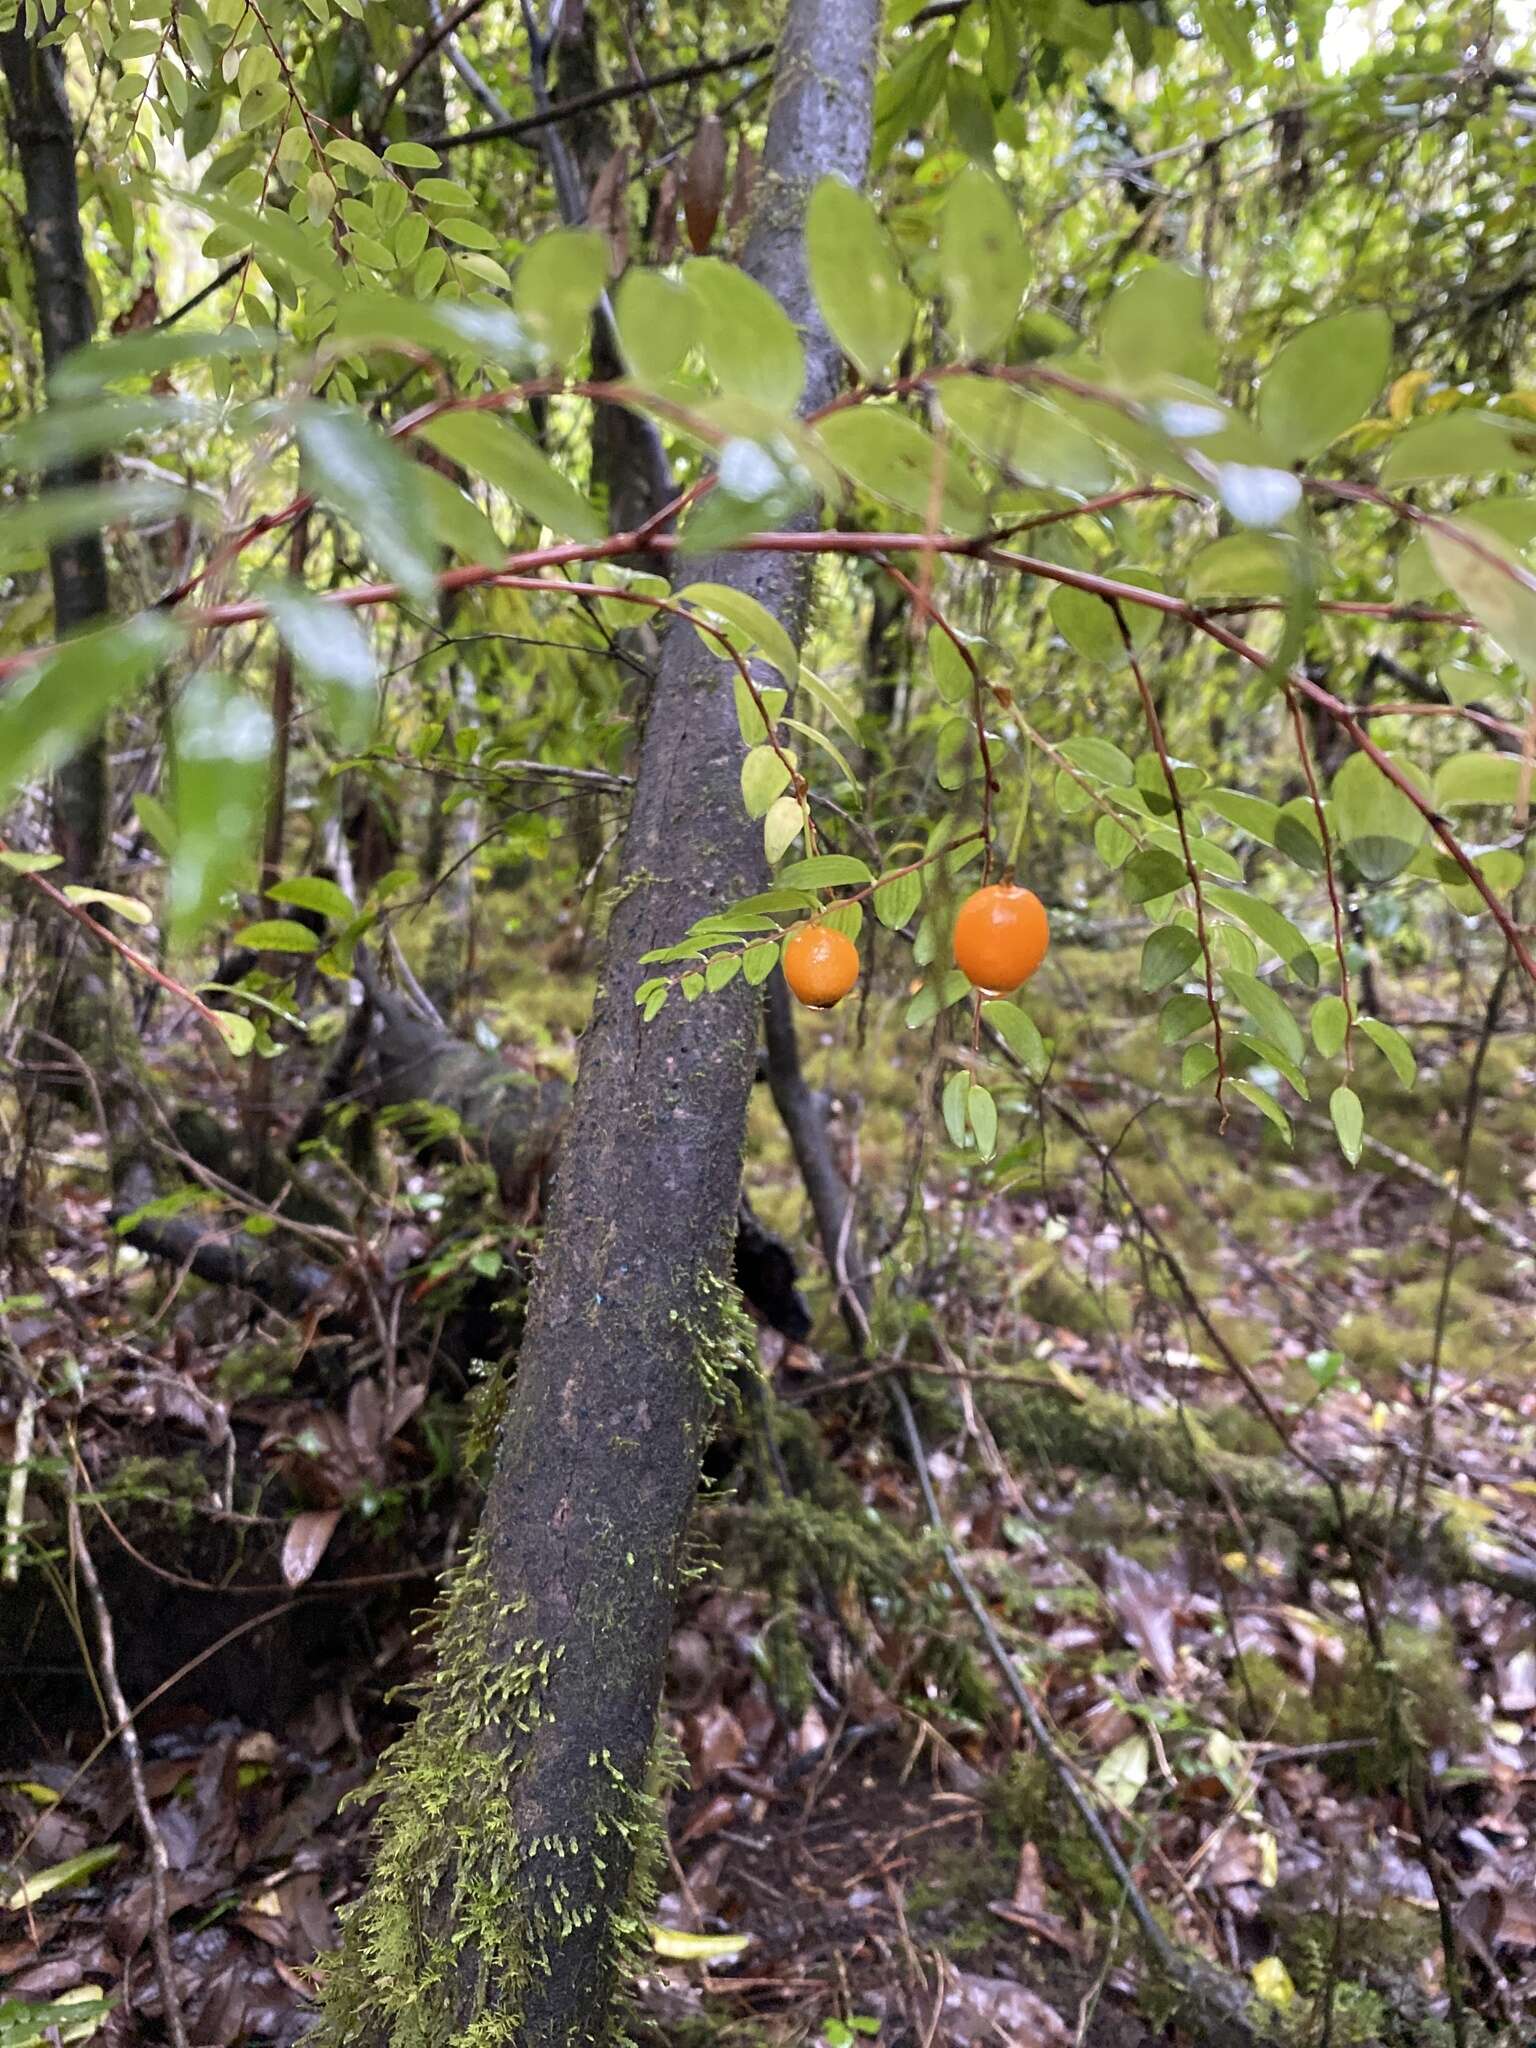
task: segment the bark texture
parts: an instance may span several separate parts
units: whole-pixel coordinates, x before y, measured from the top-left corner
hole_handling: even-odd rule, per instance
[[[740,1348],[740,1313],[725,1283],[759,1003],[742,983],[693,1006],[676,999],[645,1026],[633,1001],[644,953],[763,880],[760,831],[742,812],[732,675],[686,628],[669,634],[647,723],[606,964],[555,1178],[548,1234],[480,1533],[449,1597],[436,1672],[417,1722],[395,1753],[374,1875],[327,1990],[332,2036],[407,2043],[506,2042],[560,2048],[603,2039],[655,1823],[652,1798],[656,1710],[683,1545],[709,1415]],[[868,157],[878,0],[790,0],[747,267],[788,309],[807,341],[807,407],[835,394],[841,361],[816,314],[803,257],[804,205],[821,174],[861,180]],[[687,569],[748,589],[800,638],[810,595],[805,563],[731,558]]]
[[[31,257],[44,367],[50,375],[67,354],[93,339],[95,321],[81,231],[74,130],[66,93],[61,51],[40,47],[19,26],[0,34],[0,60],[9,94],[8,129],[21,168],[25,195],[24,229]],[[58,772],[54,795],[56,832],[67,878],[88,881],[98,874],[106,846],[109,788],[107,742],[100,736],[82,746]],[[91,532],[54,545],[50,557],[56,628],[60,636],[105,615],[109,606],[105,554],[99,534]],[[95,457],[58,466],[43,479],[45,488],[98,482],[102,470]]]

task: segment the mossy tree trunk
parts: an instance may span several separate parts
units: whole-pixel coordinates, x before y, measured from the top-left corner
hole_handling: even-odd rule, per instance
[[[9,93],[8,129],[21,168],[25,197],[24,227],[32,265],[44,368],[50,375],[65,356],[92,339],[95,323],[81,228],[73,123],[65,89],[62,52],[32,39],[20,25],[0,34],[0,60]],[[106,848],[109,790],[107,741],[104,735],[86,742],[59,771],[54,788],[55,829],[66,876],[74,882],[95,880]],[[100,534],[89,532],[54,544],[49,556],[57,631],[61,636],[106,615],[109,583]],[[98,482],[101,472],[98,457],[62,462],[45,478],[45,488]]]
[[[602,2039],[644,1878],[658,1697],[683,1542],[711,1409],[739,1342],[740,1313],[725,1282],[759,1012],[758,996],[740,982],[697,1006],[676,1000],[645,1025],[633,1001],[642,955],[763,880],[760,830],[743,815],[732,674],[686,629],[669,634],[646,726],[607,960],[556,1175],[548,1235],[480,1534],[449,1596],[436,1669],[416,1723],[393,1756],[374,1875],[327,1985],[331,2038],[408,2045],[507,2041],[556,2048]],[[747,267],[785,305],[807,340],[807,407],[834,395],[841,363],[813,308],[802,247],[809,188],[826,172],[862,179],[869,139],[879,0],[790,0]],[[788,557],[729,558],[684,569],[751,591],[800,639],[809,601],[809,569]]]

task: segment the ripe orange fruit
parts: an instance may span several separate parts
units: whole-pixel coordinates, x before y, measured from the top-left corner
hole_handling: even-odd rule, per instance
[[[802,1004],[821,1009],[833,1007],[855,986],[859,972],[859,955],[854,944],[845,934],[812,921],[798,924],[783,943],[782,968],[790,989]]]
[[[956,964],[975,987],[991,995],[1013,992],[1033,975],[1044,958],[1050,941],[1046,910],[1032,891],[1007,882],[979,888],[962,905],[954,922],[953,949]]]

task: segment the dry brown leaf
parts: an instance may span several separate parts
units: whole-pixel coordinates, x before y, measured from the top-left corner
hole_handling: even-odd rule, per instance
[[[682,197],[690,245],[696,255],[706,255],[713,240],[725,194],[726,149],[723,131],[718,117],[710,114],[702,121],[687,159],[683,178]]]
[[[291,1523],[285,1537],[281,1558],[281,1570],[285,1584],[292,1589],[301,1586],[312,1576],[329,1544],[341,1517],[340,1508],[303,1511]]]

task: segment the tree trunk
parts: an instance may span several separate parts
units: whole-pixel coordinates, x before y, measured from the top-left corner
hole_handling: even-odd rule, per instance
[[[742,982],[695,1005],[676,999],[646,1026],[632,1000],[643,954],[763,879],[759,829],[742,812],[732,675],[686,627],[669,634],[646,730],[606,966],[556,1175],[548,1237],[480,1532],[448,1599],[436,1670],[415,1725],[394,1753],[374,1875],[326,1988],[331,2038],[433,2045],[468,2039],[567,2048],[604,2038],[621,1961],[634,1940],[656,1828],[653,1755],[657,1702],[682,1548],[709,1414],[741,1343],[740,1310],[725,1280],[759,1004]],[[783,302],[807,339],[807,407],[834,394],[841,362],[816,315],[803,259],[804,203],[822,173],[861,179],[868,154],[878,0],[790,0],[747,269]],[[787,557],[725,558],[701,572],[752,592],[799,638],[810,593],[807,566]]]
[[[0,59],[9,91],[9,133],[21,167],[26,203],[24,226],[32,261],[44,366],[49,375],[68,353],[92,340],[95,324],[81,231],[74,137],[60,49],[39,47],[19,26],[0,34]],[[84,743],[59,771],[54,788],[55,829],[65,878],[91,882],[99,874],[107,840],[109,787],[107,740],[104,734]],[[92,532],[55,544],[50,555],[56,631],[59,637],[107,614],[108,588],[105,554],[99,534]],[[60,465],[44,478],[44,488],[99,482],[100,462],[93,457]]]

